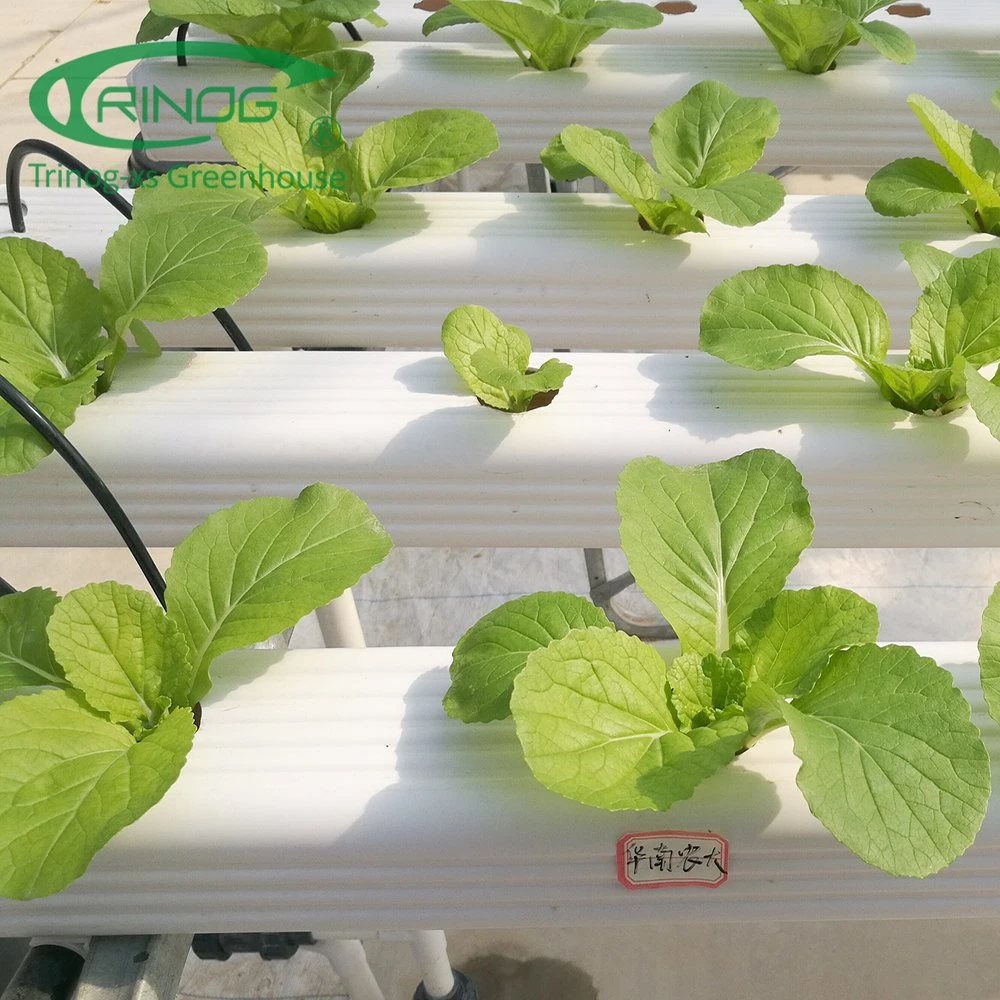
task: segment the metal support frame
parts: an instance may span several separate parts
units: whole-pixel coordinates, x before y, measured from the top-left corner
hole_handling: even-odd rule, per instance
[[[92,938],[73,1000],[171,1000],[175,997],[190,948],[191,935],[166,935],[162,936],[121,936]]]
[[[610,580],[607,577],[603,549],[585,549],[584,554],[590,589],[590,597],[594,604],[602,609],[617,629],[626,633],[648,641],[676,639],[676,634],[669,623],[646,624],[638,622],[625,616],[614,606],[612,598],[636,582],[631,572],[624,573]]]
[[[84,964],[84,957],[76,950],[56,943],[42,943],[31,947],[0,997],[0,1000],[71,1000]]]

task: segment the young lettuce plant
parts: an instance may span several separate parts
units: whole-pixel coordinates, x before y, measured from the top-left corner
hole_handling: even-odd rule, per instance
[[[378,6],[377,0],[149,0],[149,10],[140,26],[135,40],[141,43],[165,37],[182,24],[193,23],[227,36],[240,44],[283,52],[299,57],[308,57],[338,48],[338,43],[330,29],[331,22],[348,22],[362,19],[383,27],[386,22],[374,12]]]
[[[784,191],[778,179],[766,174],[748,172],[761,158],[766,140],[777,132],[780,117],[774,103],[764,98],[742,98],[717,81],[703,81],[691,89],[683,98],[656,114],[649,132],[655,168],[629,146],[628,139],[621,133],[578,125],[566,126],[542,151],[539,157],[552,176],[561,180],[576,180],[593,174],[638,212],[640,228],[671,236],[687,232],[706,232],[703,220],[707,215],[731,226],[748,227],[771,217],[784,203]]]
[[[524,65],[543,71],[554,71],[571,66],[586,47],[611,29],[645,29],[661,23],[663,15],[650,4],[615,0],[523,0],[517,3],[506,0],[451,0],[447,5],[431,14],[423,24],[422,31],[425,37],[438,29],[460,24],[480,23],[492,31],[517,54]]]
[[[864,41],[881,55],[897,63],[911,63],[917,54],[912,40],[902,29],[883,21],[867,21],[870,15],[890,5],[895,0],[741,0],[745,9],[752,15],[776,49],[786,67],[807,74],[820,74],[835,67],[835,61],[845,47]]]
[[[732,364],[757,371],[783,368],[804,357],[834,354],[852,359],[876,384],[884,397],[894,406],[917,414],[936,415],[950,412],[966,404],[966,361],[974,370],[1000,359],[1000,249],[990,249],[960,260],[943,251],[917,243],[905,243],[900,246],[922,290],[911,323],[909,356],[901,366],[887,363],[890,333],[884,309],[867,291],[837,273],[814,265],[775,265],[745,271],[723,281],[712,290],[702,308],[699,348]]]
[[[294,499],[254,498],[213,514],[176,547],[166,578],[166,611],[147,593],[113,582],[90,584],[60,597],[42,587],[0,598],[0,755],[5,762],[0,783],[0,897],[34,899],[59,891],[83,873],[98,850],[160,800],[179,775],[195,737],[195,708],[211,688],[210,667],[220,654],[263,640],[294,625],[304,615],[338,596],[383,559],[392,546],[389,537],[365,504],[350,491],[316,483]]]
[[[18,237],[0,238],[0,372],[63,432],[73,421],[77,407],[91,401],[110,384],[116,365],[126,351],[126,333],[130,333],[144,353],[156,355],[160,348],[145,322],[189,318],[229,306],[257,285],[266,270],[266,253],[251,227],[229,219],[201,219],[170,214],[127,222],[109,238],[102,257],[99,283],[96,287],[77,262],[45,243]],[[13,475],[34,467],[52,449],[7,404],[0,404],[0,475]]]
[[[463,305],[451,311],[442,324],[442,343],[445,356],[470,390],[487,406],[511,412],[520,412],[546,405],[553,399],[572,370],[571,365],[552,358],[534,370],[528,368],[531,351],[530,341],[522,329],[505,324],[493,313],[481,306]]]
[[[681,654],[668,660],[637,638],[618,631],[585,599],[568,594],[540,593],[506,603],[477,622],[456,645],[444,707],[449,715],[470,723],[512,717],[529,768],[546,788],[577,801],[607,810],[668,809],[769,731],[788,725],[801,766],[796,780],[812,812],[837,839],[866,862],[894,875],[925,877],[948,865],[972,843],[984,817],[990,790],[989,758],[967,704],[947,671],[908,646],[877,646],[878,611],[856,594],[836,587],[785,591],[786,578],[811,538],[813,527],[806,490],[793,463],[771,451],[759,450],[708,465],[678,468],[651,457],[631,461],[620,475],[617,495],[621,542],[635,579],[677,631]]]
[[[876,172],[867,184],[866,195],[874,210],[883,216],[902,217],[936,212],[959,207],[973,230],[1000,236],[1000,151],[993,142],[972,128],[953,118],[931,101],[921,95],[913,94],[906,99],[908,104],[943,159],[944,164],[922,157],[911,157],[895,160]]]

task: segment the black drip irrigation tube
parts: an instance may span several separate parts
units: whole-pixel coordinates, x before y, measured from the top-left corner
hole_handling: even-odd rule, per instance
[[[190,23],[185,22],[178,26],[176,34],[177,56],[177,66],[182,67],[187,67],[186,44],[186,40],[190,27]]]
[[[46,156],[80,176],[86,185],[92,188],[129,221],[132,217],[132,207],[118,192],[116,188],[104,180],[97,170],[87,167],[84,163],[62,148],[44,140],[36,139],[25,139],[17,143],[11,150],[6,167],[6,180],[9,214],[13,232],[24,233],[26,229],[24,217],[26,207],[21,200],[20,170],[25,158],[32,153]],[[238,351],[252,351],[252,347],[236,322],[226,310],[221,308],[213,311],[214,316]]]
[[[363,41],[362,37],[360,33],[352,22],[344,22],[343,24],[346,31],[353,41],[359,42]]]
[[[102,507],[131,553],[161,606],[165,606],[165,584],[163,578],[131,522],[110,490],[94,469],[58,428],[22,393],[0,374],[0,399],[7,403],[38,433],[43,437],[69,466]]]

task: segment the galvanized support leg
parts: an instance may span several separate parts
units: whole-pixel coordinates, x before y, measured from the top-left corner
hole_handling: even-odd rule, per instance
[[[549,192],[549,175],[541,163],[529,163],[525,165],[528,191],[534,193]]]
[[[170,935],[166,936],[121,936],[92,938],[73,1000],[174,1000],[190,949],[191,935]]]
[[[308,946],[308,950],[312,950],[324,955],[348,991],[352,1000],[386,1000],[370,968],[363,944],[359,940],[330,938],[317,940],[315,945]]]
[[[594,604],[602,609],[616,628],[629,634],[648,641],[675,639],[676,635],[668,623],[648,625],[636,622],[624,617],[613,605],[613,597],[636,582],[629,571],[611,580],[607,579],[603,550],[599,549],[585,549],[584,554],[590,589],[590,597]]]
[[[79,952],[56,944],[43,944],[31,947],[3,992],[0,1000],[70,1000],[76,987],[81,970],[84,964],[84,958]]]

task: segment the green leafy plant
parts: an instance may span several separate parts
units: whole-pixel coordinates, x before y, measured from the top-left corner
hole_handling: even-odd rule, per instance
[[[442,324],[442,343],[445,356],[468,387],[484,405],[512,412],[520,412],[550,403],[572,370],[571,365],[552,358],[535,370],[528,369],[531,351],[530,341],[522,329],[505,324],[493,313],[481,306],[463,305],[451,311]]]
[[[90,584],[60,597],[42,587],[0,598],[0,755],[0,895],[19,900],[58,892],[83,873],[101,846],[157,803],[179,775],[195,737],[194,708],[211,689],[210,667],[222,653],[264,640],[294,625],[303,615],[337,597],[384,558],[392,544],[366,505],[350,491],[316,483],[294,499],[255,498],[214,513],[176,547],[166,577],[166,611],[147,593],[113,582]]]
[[[621,543],[636,581],[677,631],[680,654],[668,656],[611,626],[600,610],[573,594],[539,593],[504,604],[476,623],[456,644],[444,707],[449,715],[470,723],[512,717],[528,766],[544,787],[577,801],[608,810],[669,808],[772,730],[788,725],[801,767],[796,780],[813,814],[860,859],[894,875],[924,877],[949,864],[971,844],[982,822],[990,792],[989,758],[968,706],[948,672],[907,646],[877,646],[878,611],[856,594],[834,587],[786,591],[784,584],[814,530],[806,491],[794,465],[772,451],[757,450],[705,466],[677,467],[648,456],[628,463],[620,476],[617,494]]]
[[[894,0],[741,0],[745,9],[752,15],[773,45],[787,68],[809,74],[818,74],[834,68],[836,59],[845,48],[863,41],[881,55],[897,63],[911,63],[915,57],[915,48],[911,38],[901,29],[884,21],[867,21],[871,15],[889,6]]]
[[[461,24],[480,23],[492,31],[517,54],[524,65],[546,72],[571,67],[584,49],[611,29],[645,29],[661,23],[663,15],[649,4],[616,0],[523,0],[517,3],[506,0],[451,0],[448,4],[430,15],[423,24],[422,32],[426,36],[441,28]]]
[[[772,216],[784,202],[784,191],[778,179],[766,174],[748,172],[761,158],[766,140],[777,132],[780,117],[774,104],[765,98],[742,98],[717,81],[701,81],[682,98],[657,114],[649,131],[655,169],[631,147],[622,133],[576,125],[567,126],[542,150],[540,158],[552,176],[563,181],[594,175],[637,211],[641,228],[668,235],[706,231],[703,220],[707,216],[733,226],[751,226]]]
[[[893,161],[876,172],[867,184],[866,195],[874,210],[884,216],[905,217],[959,208],[974,230],[1000,236],[1000,151],[995,144],[977,131],[948,115],[945,111],[923,96],[912,93],[907,99],[908,104],[943,159],[944,164],[922,157],[908,157]]]
[[[386,22],[374,12],[378,6],[377,0],[149,0],[149,10],[141,24],[136,37],[138,43],[164,38],[182,24],[193,23],[227,36],[240,44],[283,52],[299,57],[309,57],[338,48],[338,43],[330,29],[331,22],[348,22],[362,19],[383,27]]]
[[[701,311],[700,349],[732,364],[758,371],[782,368],[811,355],[838,355],[852,359],[876,384],[884,397],[898,408],[926,415],[945,414],[966,404],[966,362],[977,369],[1000,359],[1000,250],[990,249],[960,260],[943,251],[917,243],[903,243],[901,248],[922,289],[911,323],[910,350],[904,364],[892,364],[886,359],[891,335],[884,309],[867,291],[837,273],[814,265],[775,265],[742,272],[718,284],[709,295]]]
[[[144,352],[156,355],[160,348],[145,322],[189,318],[230,305],[257,285],[266,270],[266,253],[251,227],[229,219],[200,219],[176,213],[128,222],[109,237],[101,262],[99,286],[95,286],[78,263],[47,244],[26,238],[0,238],[0,373],[21,391],[62,431],[72,423],[78,406],[91,401],[110,384],[116,365],[125,352],[128,332]],[[0,403],[0,475],[12,475],[32,468],[51,450],[48,444],[5,404]]]
[[[376,218],[375,205],[386,190],[412,187],[436,181],[493,153],[499,147],[495,127],[483,114],[461,109],[426,109],[370,126],[349,144],[335,126],[336,113],[344,97],[366,80],[374,63],[367,53],[341,50],[315,60],[337,70],[335,78],[291,87],[283,73],[275,77],[277,110],[269,120],[220,122],[217,128],[222,142],[240,169],[201,164],[172,169],[167,178],[147,180],[136,193],[133,207],[136,219],[182,209],[189,215],[217,215],[248,222],[275,209],[294,218],[303,229],[332,234],[362,227]],[[235,175],[227,188],[216,181],[211,189],[197,179],[207,171],[217,175],[228,170]],[[317,122],[326,124],[329,130],[317,135]]]

